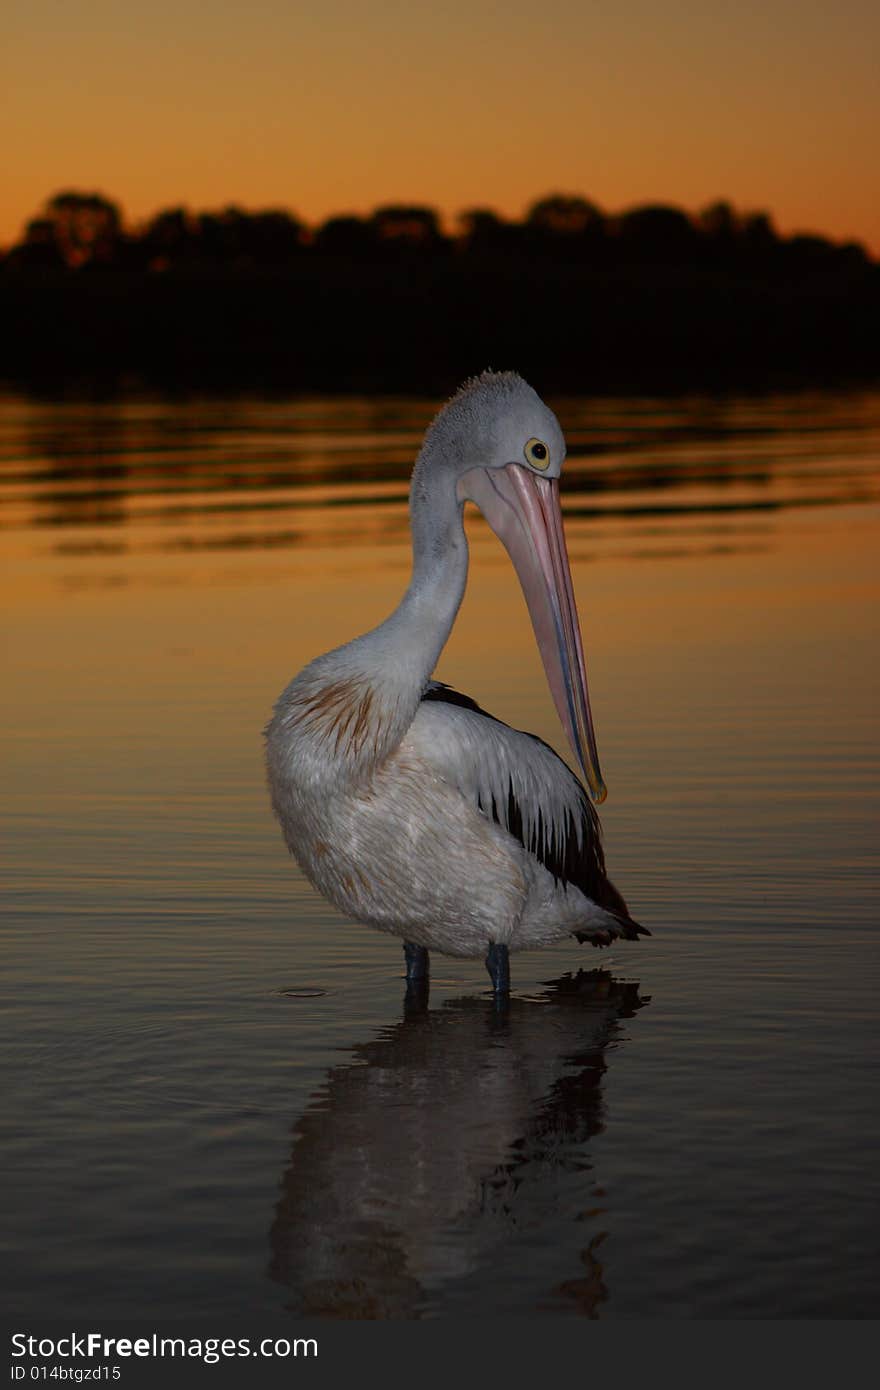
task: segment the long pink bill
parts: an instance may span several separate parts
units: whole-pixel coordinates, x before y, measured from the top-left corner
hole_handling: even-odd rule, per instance
[[[510,554],[522,586],[550,688],[559,717],[594,801],[603,802],[607,792],[601,775],[589,699],[581,635],[561,515],[558,478],[542,478],[520,465],[510,464],[503,468],[470,470],[462,480],[462,494],[474,500]]]

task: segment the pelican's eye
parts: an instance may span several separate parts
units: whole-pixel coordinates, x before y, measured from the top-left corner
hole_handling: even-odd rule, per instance
[[[525,444],[524,454],[527,461],[540,470],[546,470],[549,465],[549,450],[545,443],[536,438],[532,438]]]

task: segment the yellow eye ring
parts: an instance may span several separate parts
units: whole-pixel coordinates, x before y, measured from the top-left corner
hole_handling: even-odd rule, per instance
[[[531,438],[524,447],[524,454],[527,461],[536,468],[543,471],[549,467],[550,461],[549,449],[544,442],[536,438]]]

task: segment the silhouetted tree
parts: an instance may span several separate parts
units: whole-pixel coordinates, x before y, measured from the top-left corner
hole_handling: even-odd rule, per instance
[[[419,206],[404,206],[390,205],[378,209],[372,214],[371,225],[377,245],[384,247],[395,246],[430,252],[436,251],[447,242],[440,229],[436,212],[432,209]]]
[[[553,194],[536,201],[529,209],[526,216],[526,224],[530,229],[558,238],[581,238],[592,232],[601,232],[604,226],[604,215],[596,205],[579,196]]]
[[[183,207],[162,210],[152,218],[138,239],[141,263],[149,269],[158,271],[180,266],[196,258],[197,234],[195,221]]]
[[[743,237],[754,244],[770,246],[775,244],[779,239],[770,215],[762,210],[743,215],[741,219],[741,232]]]
[[[121,215],[116,205],[98,193],[83,193],[75,191],[66,191],[53,196],[46,205],[44,220],[51,224],[54,240],[63,261],[71,269],[90,264],[112,264],[118,256],[122,232]]]
[[[663,205],[647,205],[627,211],[616,219],[616,240],[627,256],[645,262],[682,262],[695,258],[697,248],[698,232],[689,218],[681,209]]]
[[[278,266],[288,263],[298,256],[304,246],[304,229],[302,223],[288,212],[281,210],[268,210],[249,214],[244,225],[244,237],[247,254],[254,264],[262,266]]]
[[[354,215],[340,215],[328,219],[317,230],[313,238],[313,246],[319,252],[355,258],[366,258],[374,244],[373,229],[365,220]]]
[[[704,237],[721,244],[733,244],[739,235],[740,229],[739,218],[729,203],[719,200],[702,209],[697,218],[697,227]]]
[[[5,260],[7,269],[64,269],[65,262],[57,241],[55,225],[50,218],[40,217],[28,221],[22,241],[12,248]]]
[[[523,247],[523,228],[521,224],[513,223],[503,219],[491,209],[475,208],[464,212],[458,217],[460,247],[466,254],[483,255],[504,255]]]
[[[218,213],[206,212],[193,216],[182,208],[164,210],[150,222],[140,238],[141,263],[153,270],[203,263],[255,267],[277,267],[287,263],[302,252],[304,241],[302,224],[287,211],[269,210],[250,213],[234,207],[229,207]]]
[[[552,193],[533,203],[527,213],[523,229],[527,244],[536,256],[557,259],[561,257],[574,261],[594,261],[603,253],[606,233],[606,221],[604,215],[596,205],[579,196]]]
[[[741,229],[740,220],[736,212],[728,202],[719,200],[702,209],[693,221],[698,234],[700,254],[703,263],[724,274],[736,261],[740,252]]]
[[[229,207],[219,214],[202,214],[199,219],[200,251],[209,258],[249,266],[284,263],[298,253],[301,245],[301,224],[288,214],[275,211],[250,213],[235,207]]]
[[[859,243],[851,241],[839,245],[838,252],[841,265],[853,270],[863,269],[870,265],[870,259],[864,247]]]
[[[201,212],[196,219],[197,251],[200,260],[219,262],[230,264],[242,261],[244,254],[244,242],[243,225],[246,215],[235,206],[229,206],[218,212]]]
[[[788,239],[785,254],[787,264],[805,271],[824,269],[837,259],[838,248],[826,239],[815,235],[799,234]]]
[[[779,245],[779,239],[769,214],[759,211],[742,215],[740,237],[742,250],[745,261],[753,270],[767,270],[776,260],[775,253]]]

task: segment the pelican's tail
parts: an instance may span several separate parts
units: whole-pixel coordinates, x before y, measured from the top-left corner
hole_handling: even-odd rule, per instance
[[[602,900],[600,904],[602,925],[573,932],[574,937],[581,943],[589,942],[596,947],[610,946],[615,939],[637,940],[641,936],[651,936],[650,930],[633,919],[622,896],[610,881],[606,879],[603,887]]]

